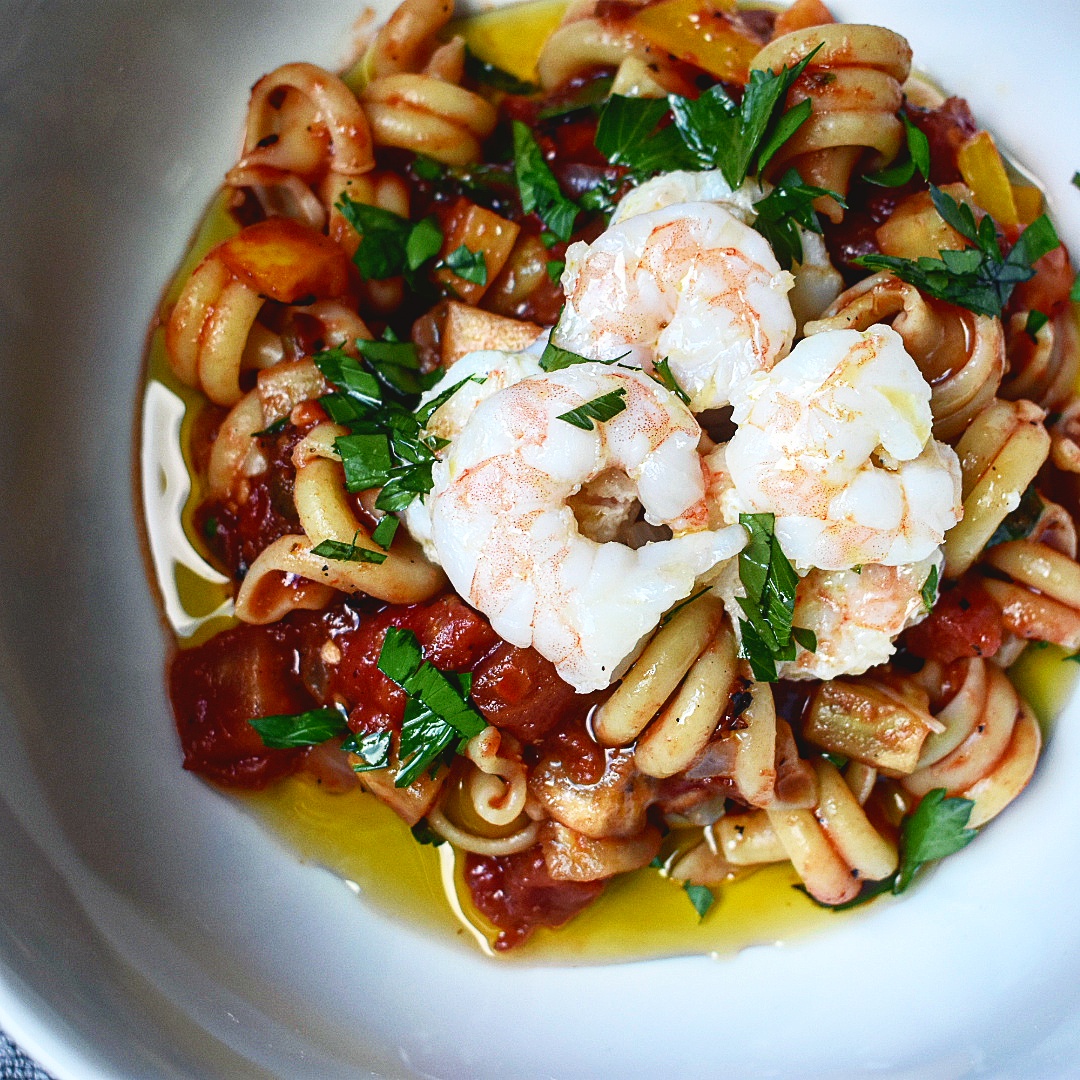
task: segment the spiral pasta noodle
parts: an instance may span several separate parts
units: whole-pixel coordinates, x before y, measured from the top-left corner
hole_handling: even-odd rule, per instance
[[[931,302],[914,287],[887,273],[875,274],[847,290],[815,321],[806,324],[805,333],[810,335],[834,329],[866,330],[875,323],[890,323],[900,336],[930,386],[935,438],[947,441],[957,438],[979,412],[993,400],[1005,370],[1005,344],[1000,320],[941,302]]]
[[[900,87],[910,72],[911,51],[905,39],[881,27],[834,24],[793,31],[770,42],[752,61],[752,69],[779,71],[782,66],[791,66],[818,49],[788,96],[789,107],[810,99],[813,109],[808,119],[782,147],[768,167],[772,177],[794,166],[805,182],[846,195],[852,171],[868,149],[873,152],[871,168],[883,167],[895,158],[903,142],[903,127],[896,115],[903,101]],[[835,200],[823,197],[816,206],[836,223],[843,218],[843,209]]]
[[[1061,410],[1074,398],[1077,377],[1080,372],[1080,348],[1076,319],[1071,309],[1065,309],[1054,316],[1033,335],[1026,329],[1031,312],[1014,312],[1008,323],[1006,331],[1008,362],[1008,375],[999,395],[1010,400],[1028,399],[1048,410]]]

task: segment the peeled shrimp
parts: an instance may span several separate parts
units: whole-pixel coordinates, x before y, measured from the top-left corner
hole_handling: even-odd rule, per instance
[[[488,617],[497,633],[518,647],[532,646],[554,663],[561,677],[581,692],[607,687],[632,659],[640,643],[668,608],[690,594],[698,577],[739,552],[746,540],[740,526],[687,532],[702,514],[706,486],[697,447],[702,431],[686,406],[642,372],[589,363],[523,379],[479,401],[433,469],[434,488],[424,500],[433,552],[459,593]],[[581,534],[569,501],[586,483],[611,469],[630,477],[648,522],[684,533],[635,549],[618,542],[599,543]],[[611,392],[624,393],[625,410],[585,431],[558,417]]]
[[[796,326],[787,294],[795,281],[790,273],[781,270],[766,240],[727,210],[711,202],[687,202],[628,217],[607,230],[589,246],[580,242],[569,247],[562,282],[567,304],[552,337],[553,343],[594,360],[609,360],[625,354],[624,362],[649,370],[665,358],[695,412],[729,404],[735,388],[753,372],[767,370],[790,348]]]
[[[733,416],[738,430],[726,448],[726,465],[734,488],[725,495],[725,519],[736,520],[739,512],[775,514],[775,533],[784,552],[797,568],[843,569],[869,563],[892,565],[918,562],[928,557],[962,516],[960,468],[955,451],[931,438],[930,389],[895,331],[877,324],[866,331],[831,331],[806,338],[770,371],[752,374],[736,401]]]

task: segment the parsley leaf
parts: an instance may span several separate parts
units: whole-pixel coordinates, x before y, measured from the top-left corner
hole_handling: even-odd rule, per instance
[[[349,427],[350,434],[337,438],[334,445],[343,463],[347,490],[355,492],[381,487],[375,506],[390,513],[405,509],[416,497],[430,490],[432,483],[432,467],[444,442],[422,430],[433,412],[463,384],[455,384],[419,410],[413,411],[419,400],[419,389],[432,385],[432,379],[416,370],[415,348],[409,342],[358,342],[366,368],[339,348],[313,356],[314,363],[338,392],[319,399],[333,420]]]
[[[939,571],[935,564],[931,569],[921,588],[921,596],[923,604],[923,609],[925,613],[929,613],[932,609],[938,593]]]
[[[1006,516],[987,542],[986,549],[1013,540],[1025,539],[1030,536],[1045,508],[1045,504],[1033,484],[1029,484],[1023,493],[1017,507]]]
[[[321,558],[343,561],[366,562],[378,564],[384,563],[387,557],[386,552],[380,552],[357,546],[354,542],[346,544],[332,539],[324,540],[311,549],[311,553]]]
[[[522,96],[532,95],[538,92],[539,87],[518,77],[494,64],[480,58],[466,46],[465,50],[464,71],[466,76],[481,84],[489,86],[493,89],[504,93]]]
[[[357,202],[344,193],[335,206],[361,237],[359,246],[353,256],[353,261],[364,280],[379,280],[403,274],[414,284],[414,273],[429,259],[438,253],[442,243],[442,235],[433,217],[416,223],[382,208]]]
[[[524,212],[537,214],[547,228],[562,240],[570,239],[579,209],[574,202],[564,196],[554,175],[545,161],[541,150],[527,125],[516,119],[513,124],[514,160],[515,175]]]
[[[546,264],[546,271],[550,280],[554,284],[558,284],[565,268],[565,260],[549,260]]]
[[[621,387],[615,390],[591,400],[579,407],[557,416],[560,420],[586,431],[594,430],[594,422],[606,422],[628,408],[625,401],[627,390]]]
[[[661,617],[658,628],[662,628],[668,624],[679,612],[701,597],[707,594],[711,591],[711,587],[706,587],[692,594],[672,607]]]
[[[959,251],[941,250],[939,259],[924,257],[914,260],[876,254],[860,256],[853,262],[870,270],[887,270],[931,296],[988,316],[1000,316],[1016,285],[1034,276],[1033,262],[1059,245],[1058,237],[1048,218],[1042,215],[1026,227],[1007,256],[1002,255],[993,221],[988,214],[976,225],[972,209],[930,184],[931,197],[941,217],[974,246]]]
[[[684,389],[680,386],[671,370],[669,360],[665,357],[654,364],[653,378],[682,401],[684,405],[690,406],[690,398]]]
[[[822,227],[812,203],[820,196],[830,196],[842,206],[846,207],[846,202],[839,194],[831,190],[805,184],[796,169],[789,169],[768,195],[753,204],[757,216],[753,226],[770,244],[782,268],[790,269],[793,263],[802,263],[803,249],[798,225],[820,235]]]
[[[429,824],[426,818],[422,818],[416,825],[412,826],[411,831],[414,838],[417,842],[423,845],[430,845],[438,847],[446,842],[444,838],[433,830]]]
[[[251,719],[247,722],[260,734],[264,747],[282,749],[318,745],[340,735],[346,734],[349,730],[342,712],[334,708],[321,708],[291,715],[274,715]]]
[[[1024,329],[1027,334],[1033,341],[1036,340],[1038,333],[1049,322],[1049,317],[1043,312],[1036,310],[1029,310]]]
[[[747,596],[738,598],[738,604],[747,618],[740,621],[742,647],[740,654],[750,661],[755,680],[771,682],[777,681],[776,660],[793,660],[796,655],[796,642],[809,650],[816,647],[816,639],[810,631],[792,627],[798,577],[775,536],[775,519],[772,513],[740,514],[740,523],[748,530],[749,542],[739,556],[739,575]]]
[[[463,280],[482,286],[487,285],[487,269],[483,251],[473,251],[463,243],[447,256],[440,266],[450,270]]]
[[[408,694],[399,744],[399,766],[394,786],[407,787],[429,767],[436,765],[440,757],[455,744],[479,734],[487,724],[470,702],[471,676],[467,674],[443,673],[422,658],[422,651],[414,632],[392,625],[387,629],[377,667]]]
[[[595,145],[611,164],[628,167],[641,178],[657,172],[698,167],[694,154],[688,149],[676,123],[657,130],[657,126],[670,110],[670,104],[663,99],[611,95],[601,114],[594,140]]]
[[[914,812],[904,820],[901,837],[901,862],[893,888],[894,893],[899,894],[909,886],[915,874],[925,863],[939,859],[959,851],[975,838],[977,830],[966,828],[974,804],[973,800],[946,796],[945,788],[936,788],[925,795]]]
[[[682,886],[699,917],[699,923],[704,918],[715,902],[715,895],[709,887],[700,885],[694,885],[687,882]]]
[[[538,114],[537,119],[542,121],[562,117],[578,111],[599,109],[609,98],[614,76],[607,75],[591,79],[573,91],[571,95],[562,102],[545,106]]]
[[[352,764],[353,772],[363,772],[389,767],[392,736],[390,731],[378,731],[352,735],[343,742],[341,749],[357,756],[360,760]]]
[[[385,550],[389,549],[400,523],[398,518],[388,514],[379,521],[371,535],[372,541]]]
[[[929,180],[930,162],[929,142],[925,134],[911,122],[905,113],[900,116],[905,126],[907,152],[907,156],[888,167],[871,174],[864,175],[865,180],[875,185],[885,187],[898,187],[907,183],[913,178],[916,168],[924,180]]]
[[[554,372],[574,365],[588,363],[598,363],[606,365],[613,365],[624,359],[629,353],[624,353],[617,357],[610,360],[594,360],[572,351],[555,345],[550,340],[546,343],[539,362],[542,369],[546,372]]]

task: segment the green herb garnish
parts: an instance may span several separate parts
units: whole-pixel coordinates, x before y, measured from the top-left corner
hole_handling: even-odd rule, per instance
[[[549,260],[546,264],[546,270],[550,281],[554,284],[558,284],[565,268],[565,260]]]
[[[289,424],[289,416],[284,416],[274,421],[262,430],[253,433],[252,437],[257,438],[265,436],[273,436],[281,432]]]
[[[360,760],[352,764],[353,771],[357,773],[385,768],[389,767],[392,736],[390,731],[378,731],[352,735],[343,742],[341,749],[357,756]]]
[[[364,562],[378,564],[383,563],[387,557],[386,553],[372,550],[358,546],[354,543],[345,543],[329,539],[321,542],[311,549],[311,553],[321,558],[342,561]]]
[[[812,631],[792,626],[798,577],[775,536],[775,519],[772,513],[740,514],[740,523],[748,530],[749,542],[739,556],[739,576],[747,595],[737,599],[746,619],[740,619],[741,641],[740,655],[749,660],[755,679],[770,682],[777,681],[776,662],[796,659],[796,643],[809,651],[816,650],[816,638]]]
[[[669,360],[665,357],[654,364],[653,378],[682,401],[685,405],[690,406],[690,397],[680,385],[671,370]]]
[[[379,521],[371,535],[372,541],[385,550],[389,549],[400,523],[398,518],[388,514]]]
[[[621,387],[585,403],[579,407],[557,416],[560,420],[586,431],[594,430],[594,421],[598,423],[608,421],[628,408],[625,401],[627,390]]]
[[[662,628],[672,621],[676,616],[680,612],[701,597],[707,594],[711,591],[711,587],[706,587],[692,594],[672,607],[661,617],[658,628]]]
[[[805,184],[796,170],[790,169],[768,195],[753,205],[757,216],[753,226],[771,245],[778,261],[784,269],[790,269],[793,263],[802,263],[803,248],[798,226],[800,226],[821,235],[822,227],[812,203],[819,197],[830,197],[846,208],[846,202],[839,194],[831,190]]]
[[[579,210],[575,203],[564,195],[553,173],[545,161],[541,150],[528,126],[519,121],[513,121],[514,169],[524,213],[536,213],[549,230],[562,240],[570,239]]]
[[[1045,508],[1045,504],[1032,483],[1025,489],[1016,508],[1006,516],[987,542],[986,549],[1010,541],[1029,538]]]
[[[938,593],[939,575],[938,567],[936,565],[931,567],[930,571],[921,588],[921,595],[924,612],[929,613],[932,609]]]
[[[941,218],[974,246],[957,251],[941,250],[939,259],[924,257],[914,260],[876,254],[858,257],[853,262],[870,270],[888,270],[932,297],[966,308],[976,313],[994,317],[1000,316],[1016,285],[1033,277],[1035,261],[1059,245],[1059,239],[1049,219],[1044,214],[1026,227],[1007,256],[1002,255],[993,220],[987,214],[977,225],[971,207],[957,201],[934,185],[930,185],[931,196]]]
[[[415,223],[388,210],[354,201],[347,194],[343,194],[336,207],[362,238],[352,259],[364,280],[379,280],[404,274],[412,285],[415,281],[414,273],[426,262],[438,254],[442,244],[442,235],[435,220],[430,217]]]
[[[911,122],[906,114],[900,114],[905,127],[907,152],[907,156],[888,167],[877,172],[865,175],[864,179],[873,184],[885,187],[895,187],[904,185],[912,179],[917,169],[924,180],[929,180],[930,164],[929,142],[925,134]]]
[[[487,284],[487,269],[483,251],[473,251],[463,244],[447,256],[440,266],[450,270],[463,280],[482,286]]]
[[[408,694],[399,744],[399,766],[394,786],[407,787],[428,768],[436,765],[441,757],[455,744],[460,745],[483,730],[487,723],[469,701],[471,674],[443,673],[423,658],[419,643],[413,631],[392,626],[387,630],[378,662],[378,669]]]
[[[687,882],[682,886],[699,917],[699,923],[704,918],[715,902],[715,895],[709,887],[700,885],[694,885]]]
[[[257,731],[266,747],[276,749],[284,749],[317,745],[349,732],[344,714],[336,708],[319,708],[296,714],[274,715],[251,719],[247,722]]]
[[[1024,329],[1028,336],[1035,341],[1039,332],[1049,321],[1049,317],[1043,312],[1036,310],[1031,310],[1028,313]]]

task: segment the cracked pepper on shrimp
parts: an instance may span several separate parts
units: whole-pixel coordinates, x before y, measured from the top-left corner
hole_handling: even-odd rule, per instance
[[[183,383],[208,399],[182,427],[199,497],[185,567],[205,553],[225,576],[237,624],[202,642],[203,616],[170,667],[170,689],[187,766],[218,782],[254,788],[296,772],[323,791],[362,788],[458,861],[456,906],[497,952],[568,920],[620,873],[666,874],[701,899],[767,863],[783,863],[820,905],[843,905],[908,885],[911,830],[988,821],[1025,787],[1040,751],[1040,725],[1002,672],[1033,638],[1080,651],[1080,589],[1074,507],[1052,501],[1080,470],[1074,386],[1079,368],[1070,261],[1029,185],[1019,185],[964,103],[911,78],[908,43],[884,27],[837,25],[819,0],[798,0],[786,11],[714,3],[688,19],[684,0],[575,4],[539,50],[536,86],[513,81],[467,53],[448,4],[405,0],[346,80],[308,64],[287,64],[255,85],[242,161],[226,177],[230,235],[207,250],[162,317],[163,383]],[[884,200],[874,182],[892,165],[910,177]],[[923,176],[961,178],[938,189]]]

